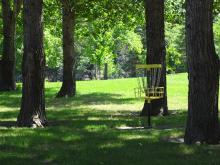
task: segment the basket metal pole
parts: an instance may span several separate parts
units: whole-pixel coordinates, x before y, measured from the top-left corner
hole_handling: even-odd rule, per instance
[[[147,102],[148,106],[148,128],[151,128],[151,102],[150,98]]]

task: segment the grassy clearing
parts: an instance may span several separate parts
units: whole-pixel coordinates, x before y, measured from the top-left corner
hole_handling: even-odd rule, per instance
[[[146,118],[139,117],[138,113],[143,105],[143,101],[134,98],[133,88],[136,86],[136,79],[126,79],[102,81],[87,81],[77,82],[77,97],[73,98],[56,99],[54,97],[61,84],[59,83],[46,83],[46,92],[47,114],[50,126],[43,129],[38,129],[18,128],[14,127],[20,104],[21,90],[9,93],[0,93],[0,164],[63,164],[86,165],[90,164],[95,165],[115,165],[124,164],[128,165],[141,164],[157,165],[166,164],[172,165],[179,164],[191,164],[195,165],[220,164],[220,160],[219,156],[220,150],[220,146],[200,146],[196,145],[192,146],[187,146],[183,144],[167,141],[168,138],[183,137],[187,105],[187,79],[186,74],[168,75],[168,88],[169,108],[177,114],[166,117],[153,117],[154,130],[120,130],[116,127],[125,126],[138,127],[146,125]]]

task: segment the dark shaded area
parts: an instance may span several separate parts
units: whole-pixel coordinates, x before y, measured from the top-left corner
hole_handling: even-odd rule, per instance
[[[15,61],[5,60],[0,60],[0,91],[12,91],[16,89],[15,80],[15,76],[13,75],[15,75],[14,71],[15,73]]]
[[[210,164],[210,161],[216,164],[220,163],[219,158],[220,149],[218,148],[211,149],[200,146],[196,146],[188,147],[178,143],[165,142],[160,138],[162,137],[166,138],[172,136],[172,132],[166,129],[140,130],[118,130],[114,128],[120,124],[133,125],[139,125],[140,117],[136,117],[130,120],[129,116],[114,116],[104,114],[96,115],[97,111],[81,115],[80,116],[81,109],[74,111],[68,111],[50,112],[48,117],[50,120],[49,124],[50,126],[44,129],[26,129],[22,130],[22,134],[17,133],[15,129],[1,129],[1,132],[10,143],[0,144],[0,162],[4,162],[4,164],[10,164],[14,162],[16,164],[24,164],[28,161],[30,161],[34,164],[67,164],[73,161],[75,165],[98,164],[129,164],[145,165],[147,163],[155,165],[164,164],[165,161],[170,164],[176,164],[185,165],[186,163],[197,164]],[[182,123],[182,118],[185,118],[185,113],[168,118],[177,118],[178,121]],[[87,119],[90,117],[100,117],[100,119],[94,120]],[[64,120],[56,120],[58,115]],[[12,136],[8,135],[9,132],[15,134]],[[156,123],[158,118],[154,118]],[[128,113],[131,111],[127,111],[124,113]],[[175,128],[179,130],[183,128]],[[23,146],[19,144],[23,142]],[[162,116],[158,121],[161,120]]]
[[[17,126],[17,122],[15,121],[0,121],[0,127],[8,127],[6,128],[16,127]]]
[[[21,5],[21,0],[18,0],[11,2],[7,0],[3,0],[1,1],[2,9],[3,30],[3,45],[2,58],[0,61],[0,91],[11,91],[15,90],[16,86],[15,81],[15,70],[16,46],[15,39],[16,41],[16,23],[17,17],[20,11]]]
[[[156,100],[152,100],[150,104],[150,106],[147,102],[146,100],[143,107],[143,108],[140,114],[142,116],[148,116],[148,111],[150,108],[150,115],[152,116],[156,116],[163,113],[163,108],[160,108],[162,107],[157,105],[161,105],[163,103],[163,99],[158,99]]]

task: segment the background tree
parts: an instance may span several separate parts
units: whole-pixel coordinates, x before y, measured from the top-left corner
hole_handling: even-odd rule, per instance
[[[57,95],[57,97],[62,97],[69,96],[67,97],[75,96],[76,92],[76,88],[75,71],[75,64],[74,45],[74,33],[75,15],[75,11],[74,2],[73,4],[71,3],[67,0],[63,0],[62,3],[62,18],[63,22],[62,26],[63,40],[63,81],[62,86],[60,90]]]
[[[19,126],[36,126],[41,127],[46,124],[45,106],[44,87],[44,79],[45,61],[43,45],[43,39],[42,16],[42,10],[43,0],[24,0],[24,52],[22,64],[22,73],[23,79],[22,94],[21,109],[17,121]]]
[[[185,133],[185,143],[190,144],[198,142],[214,143],[218,143],[219,139],[218,105],[219,83],[219,59],[215,51],[213,35],[213,0],[206,0],[202,1],[198,0],[186,0],[186,37],[187,53],[188,63],[189,85],[188,108],[187,126]]]
[[[151,106],[153,110],[151,113],[153,115],[160,113],[161,109],[163,110],[163,114],[166,115],[168,114],[167,98],[166,81],[166,52],[165,43],[164,18],[164,0],[145,0],[145,15],[146,25],[147,47],[147,52],[146,63],[149,64],[162,64],[162,69],[160,85],[164,87],[164,98],[162,99],[154,100],[151,102]],[[146,100],[145,103],[141,113],[141,115],[147,115],[147,108],[148,108]]]
[[[16,30],[16,20],[20,10],[22,0],[15,0],[12,2],[8,0],[2,0],[2,8],[3,28],[3,49],[2,58],[0,61],[0,90],[3,91],[13,90],[16,88],[15,81],[15,64],[16,48],[15,44]]]
[[[77,49],[80,61],[76,62],[82,71],[83,66],[91,66],[81,64],[81,61],[91,63],[94,67],[87,67],[93,70],[89,71],[85,67],[86,72],[94,73],[93,72],[97,73],[95,78],[102,78],[107,76],[98,76],[103,74],[108,76],[112,78],[121,77],[129,77],[130,75],[135,76],[135,64],[137,63],[137,59],[140,54],[142,54],[143,46],[141,42],[141,38],[136,30],[137,26],[143,25],[143,17],[139,17],[143,14],[143,8],[142,1],[136,1],[128,0],[117,2],[119,1],[103,1],[95,2],[90,5],[90,15],[86,17],[84,22],[78,22],[76,25],[76,37]],[[139,51],[132,51],[138,47]],[[128,64],[129,59],[132,63]],[[108,69],[108,73],[104,72]],[[126,61],[122,62],[124,58]],[[87,45],[86,47],[82,45]],[[125,64],[125,66],[121,65]]]

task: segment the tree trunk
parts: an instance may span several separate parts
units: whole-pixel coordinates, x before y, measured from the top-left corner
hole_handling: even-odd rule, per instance
[[[187,54],[188,66],[189,90],[188,101],[189,99],[188,107],[188,111],[187,124],[185,132],[185,143],[190,144],[198,142],[205,143],[209,143],[213,144],[218,143],[219,139],[218,107],[219,78],[219,59],[215,51],[213,35],[213,19],[212,15],[213,5],[213,0],[186,0],[186,36]]]
[[[104,65],[104,80],[107,80],[108,78],[108,64],[106,62]]]
[[[75,70],[75,65],[74,46],[74,30],[75,16],[75,12],[67,0],[63,0],[65,1],[62,1],[63,17],[63,63],[63,81],[62,86],[60,90],[57,95],[57,97],[68,97],[75,96],[76,94],[76,89]]]
[[[3,53],[2,58],[0,62],[0,91],[6,91],[15,90],[16,86],[15,83],[15,58],[16,54],[15,47],[15,42],[16,24],[16,19],[18,14],[20,10],[21,2],[20,0],[15,0],[14,3],[14,7],[15,8],[11,9],[10,1],[8,0],[2,0],[2,4],[3,24]]]
[[[43,39],[42,16],[42,10],[43,0],[24,0],[24,52],[22,64],[22,71],[23,81],[22,94],[21,109],[17,121],[19,126],[24,126],[31,127],[29,126],[38,127],[43,127],[46,123],[45,105],[44,86],[45,59],[43,47]]]
[[[151,107],[151,115],[157,115],[162,111],[164,115],[168,114],[167,98],[166,77],[166,57],[165,59],[166,53],[165,42],[164,21],[164,0],[145,0],[145,13],[146,25],[147,47],[147,54],[146,63],[149,64],[162,64],[162,69],[160,85],[164,87],[164,99],[154,100],[151,102],[151,106],[148,106],[146,101],[145,101],[141,114],[143,116],[147,116],[148,108],[149,107]]]

